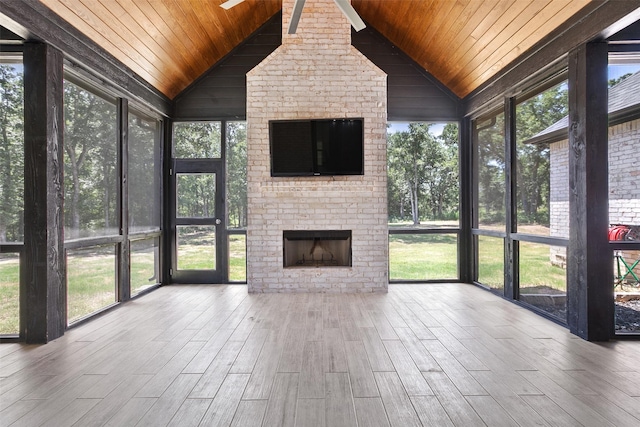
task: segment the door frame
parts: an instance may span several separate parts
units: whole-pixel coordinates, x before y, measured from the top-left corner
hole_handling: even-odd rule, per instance
[[[200,159],[192,159],[172,158],[169,174],[169,228],[170,259],[169,282],[179,284],[213,284],[226,283],[228,279],[228,258],[225,195],[226,187],[225,148],[225,139],[224,121],[221,125],[221,158]],[[177,253],[177,226],[197,225],[215,226],[215,238],[216,268],[211,270],[178,270],[177,265],[178,260]],[[179,174],[200,174],[215,174],[215,216],[205,218],[199,217],[177,217],[177,178]]]

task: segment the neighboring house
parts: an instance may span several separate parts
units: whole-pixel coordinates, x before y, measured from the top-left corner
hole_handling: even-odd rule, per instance
[[[609,222],[613,225],[640,226],[640,155],[638,141],[640,137],[640,71],[621,81],[609,89]],[[565,117],[534,136],[526,142],[537,144],[548,144],[550,149],[550,235],[556,237],[569,238],[569,178],[568,117]],[[551,264],[566,267],[566,247],[551,247]],[[635,250],[623,253],[628,262],[633,262],[640,255]]]

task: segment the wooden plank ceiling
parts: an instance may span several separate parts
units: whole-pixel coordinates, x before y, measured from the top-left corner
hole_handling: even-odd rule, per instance
[[[361,17],[459,96],[464,97],[585,6],[590,0],[351,0]],[[225,0],[39,0],[171,99],[233,49],[283,7],[280,0],[248,0],[229,10],[218,7]]]

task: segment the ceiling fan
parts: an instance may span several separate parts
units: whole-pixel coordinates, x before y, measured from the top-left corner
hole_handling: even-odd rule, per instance
[[[351,5],[349,0],[333,0],[338,7],[342,12],[356,31],[364,29],[366,25]],[[295,34],[305,1],[306,0],[295,0],[294,6],[290,23],[288,29],[288,34]],[[246,0],[228,0],[220,5],[223,9],[227,10],[241,3]]]

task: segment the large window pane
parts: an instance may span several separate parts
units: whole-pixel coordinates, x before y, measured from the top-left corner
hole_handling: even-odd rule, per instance
[[[64,81],[64,129],[65,219],[65,239],[69,240],[79,238],[119,234],[118,215],[116,211],[118,194],[116,120],[116,108],[114,104],[68,81]]]
[[[19,295],[20,275],[19,273],[20,259],[18,254],[0,254],[0,334],[19,334]]]
[[[180,270],[197,270],[216,269],[216,248],[215,244],[216,234],[216,226],[177,226],[177,268]]]
[[[129,114],[129,137],[128,144],[129,156],[128,160],[129,222],[129,233],[160,230],[161,194],[160,184],[161,180],[160,147],[158,137],[158,121],[144,118],[134,114]]]
[[[482,119],[474,122],[474,143],[477,166],[476,190],[477,196],[477,223],[478,228],[492,229],[498,231],[505,231],[505,164],[504,155],[505,151],[504,122],[504,114],[500,113],[487,119]]]
[[[566,323],[566,270],[555,264],[550,256],[553,252],[564,248],[535,243],[520,241],[519,246],[519,286],[520,300],[538,308],[561,320]]]
[[[559,222],[568,215],[568,193],[569,189],[568,172],[568,151],[566,143],[558,142],[552,144],[561,144],[553,149],[558,152],[558,158],[551,159],[551,144],[546,137],[540,138],[541,134],[547,134],[553,126],[566,127],[565,121],[568,113],[568,85],[564,82],[516,104],[517,195],[517,232],[524,233],[568,238],[568,223],[551,227],[551,215],[556,214]],[[555,210],[552,214],[552,200],[555,205]]]
[[[478,259],[478,274],[477,281],[482,284],[488,287],[492,290],[502,294],[504,289],[504,239],[486,236],[476,236],[476,240]]]
[[[194,173],[192,174],[179,174],[176,176],[177,184],[177,217],[186,218],[216,218],[215,206],[216,188],[215,183],[216,175],[212,173]]]
[[[416,227],[420,225],[428,227],[452,227],[457,228],[459,224],[458,125],[454,123],[392,123],[388,128],[387,139],[388,183],[388,201],[389,225],[396,226]]]
[[[228,246],[229,250],[229,280],[242,282],[246,281],[246,235],[229,235],[229,242]]]
[[[158,283],[159,281],[159,238],[132,241],[130,249],[130,272],[131,294],[134,295]]]
[[[173,157],[178,158],[221,158],[221,126],[220,122],[180,122],[173,125]]]
[[[3,129],[0,133],[0,242],[19,242],[23,240],[24,178],[24,131],[23,68],[22,64],[13,64],[7,63],[0,59],[0,129]]]
[[[88,248],[67,251],[67,312],[68,323],[71,323],[112,304],[116,302],[116,265],[115,246],[109,246]]]
[[[227,227],[232,228],[246,228],[247,224],[247,155],[246,132],[246,122],[228,122],[226,132],[227,143],[226,150],[226,168],[227,178],[226,183],[227,187],[226,191],[227,215]]]
[[[638,167],[638,139],[640,135],[640,118],[620,123],[613,123],[609,128],[608,136],[609,174],[609,240],[640,242],[640,167]],[[638,296],[640,289],[640,250],[613,250],[614,276],[612,288],[615,296],[615,325],[616,333],[640,334],[640,300]],[[640,81],[640,63],[610,64],[609,69],[609,117],[614,117],[622,111],[638,108],[638,85]]]
[[[454,280],[458,278],[457,259],[457,234],[390,234],[389,239],[389,267],[391,280],[444,280],[449,279]]]

